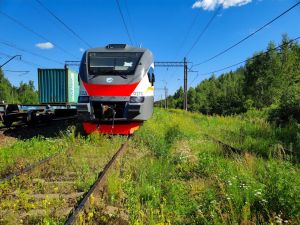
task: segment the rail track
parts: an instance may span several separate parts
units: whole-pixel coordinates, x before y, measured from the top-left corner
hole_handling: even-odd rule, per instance
[[[10,126],[0,126],[0,130],[7,130],[7,129],[23,127],[27,126],[31,126],[31,124],[23,123],[19,123],[17,124],[13,124]],[[64,117],[52,119],[51,121],[48,121],[48,123],[62,121],[74,120],[77,119],[77,116],[67,116],[69,117]],[[47,123],[43,122],[45,123],[41,123],[33,124],[36,126],[45,126],[46,128],[47,124]]]
[[[77,206],[70,215],[65,224],[66,225],[70,225],[75,223],[78,215],[85,207],[89,199],[92,195],[95,192],[100,189],[103,185],[105,181],[105,179],[109,170],[114,164],[116,161],[117,157],[123,153],[126,149],[128,140],[123,144],[121,146],[113,156],[110,161],[106,164],[103,170],[99,175],[98,178],[94,184]]]
[[[26,124],[15,124],[13,125],[9,126],[11,127],[4,126],[0,126],[0,130],[6,130],[12,128],[16,128],[26,126]]]
[[[47,220],[59,223],[72,224],[78,219],[78,215],[85,207],[91,196],[101,189],[107,176],[107,172],[111,169],[119,156],[125,152],[129,138],[120,146],[116,152],[112,152],[111,149],[105,150],[100,150],[101,154],[94,151],[89,152],[83,151],[77,152],[77,151],[61,154],[60,157],[55,157],[43,160],[37,165],[30,167],[28,171],[23,171],[2,181],[0,191],[0,224],[17,224],[21,223],[30,224],[36,224]]]
[[[241,137],[238,140],[238,141],[240,144],[246,139],[247,135],[242,133],[238,133],[234,131],[226,129],[219,129],[222,131],[229,134],[232,137]],[[295,154],[295,152],[288,148],[281,145],[280,144],[281,153],[283,154],[287,154],[291,155]],[[274,146],[279,144],[270,144],[269,147],[270,147]]]
[[[58,155],[63,152],[59,151],[61,152],[57,152],[50,156],[33,163],[27,166],[19,171],[10,174],[2,178],[0,178],[0,184],[4,182],[8,181],[14,178],[29,172],[35,169],[40,166],[41,166],[47,163],[51,160],[58,156]]]
[[[216,138],[210,135],[206,134],[203,135],[210,139],[217,144],[221,145],[223,149],[225,154],[227,155],[236,154],[241,154],[247,152],[247,150],[243,150],[239,148],[237,148],[228,144],[223,141]],[[280,145],[278,149],[280,154],[283,155],[293,155],[294,153],[293,151]],[[232,131],[229,132],[232,134],[239,135],[239,134]],[[247,136],[243,135],[243,139],[244,138]],[[275,143],[274,145],[270,145],[270,147],[273,146],[275,146]],[[222,129],[225,131],[227,130]]]
[[[217,144],[221,145],[224,150],[227,155],[228,153],[228,155],[233,153],[237,154],[241,154],[243,151],[240,149],[232,146],[214,137],[207,134],[205,134],[203,135],[210,139]]]

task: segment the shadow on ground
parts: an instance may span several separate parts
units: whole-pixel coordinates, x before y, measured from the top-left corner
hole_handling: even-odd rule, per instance
[[[38,136],[48,138],[53,138],[58,137],[63,133],[67,132],[67,131],[71,126],[75,126],[77,131],[78,129],[80,133],[80,126],[77,120],[75,118],[74,120],[56,121],[52,121],[46,124],[41,124],[29,126],[13,127],[6,130],[2,133],[3,136],[16,138],[22,140],[30,139]]]

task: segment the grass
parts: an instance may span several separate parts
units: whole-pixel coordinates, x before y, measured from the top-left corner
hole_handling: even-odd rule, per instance
[[[225,117],[221,116],[211,116],[195,115],[195,121],[203,131],[209,134],[212,134],[216,137],[243,150],[259,155],[266,158],[270,156],[278,154],[280,150],[286,149],[286,154],[293,152],[291,156],[293,161],[298,163],[300,159],[300,137],[299,135],[300,125],[294,121],[290,121],[287,125],[278,127],[268,122],[264,119],[255,117],[249,117],[253,114],[248,115],[246,114],[239,116],[229,116]]]
[[[107,186],[107,195],[101,200],[101,204],[93,208],[94,216],[93,221],[109,223],[116,220],[120,213],[112,216],[106,213],[108,205],[118,208],[118,212],[125,211],[130,224],[277,224],[281,223],[300,224],[300,171],[295,157],[278,157],[278,155],[270,154],[270,143],[276,144],[290,128],[276,128],[264,121],[253,121],[240,117],[209,117],[197,114],[188,113],[178,110],[171,110],[167,111],[156,109],[154,116],[137,132],[131,142],[129,151],[125,158],[120,161],[119,167],[110,175]],[[224,140],[243,149],[243,154],[224,155],[224,149],[205,136],[208,133],[213,136]],[[243,129],[245,137],[243,141],[224,134],[224,130],[228,130],[238,133]],[[291,145],[297,146],[299,140],[297,139]],[[96,216],[101,214],[101,218]]]
[[[68,149],[72,149],[72,140],[74,143],[75,127],[70,126],[67,130],[60,134],[59,138],[47,138],[40,136],[34,137],[30,139],[24,140],[20,140],[8,145],[4,145],[0,146],[0,179],[10,174],[15,173],[36,162]]]
[[[89,199],[89,206],[78,218],[78,224],[153,224],[157,225],[178,224],[300,224],[300,179],[299,156],[300,146],[299,125],[293,121],[283,127],[277,127],[255,113],[227,117],[217,116],[208,116],[185,112],[181,110],[168,110],[156,109],[153,117],[142,126],[130,141],[128,151],[109,174],[104,191]],[[52,139],[37,139],[16,142],[10,147],[0,149],[8,156],[9,160],[3,161],[6,166],[0,171],[11,171],[18,163],[19,158],[30,163],[58,151],[63,151],[58,160],[53,160],[44,170],[37,170],[32,178],[24,176],[0,186],[1,209],[12,209],[18,213],[35,209],[44,209],[47,215],[39,219],[32,217],[25,220],[37,224],[61,224],[64,219],[54,214],[68,205],[63,198],[56,199],[46,198],[35,202],[30,196],[34,193],[70,193],[76,191],[86,191],[95,180],[96,175],[112,153],[110,149],[116,149],[125,137],[110,138],[94,134],[84,138],[70,132],[58,138]],[[240,154],[227,154],[223,148],[207,136],[207,134],[242,150]],[[64,178],[71,176],[75,183],[71,185],[46,185],[45,180]],[[17,223],[15,213],[5,215]],[[289,149],[293,154],[283,152],[283,147]],[[8,149],[18,149],[13,152]],[[11,198],[12,194],[18,198]]]
[[[111,157],[125,139],[125,137],[110,137],[97,134],[93,134],[86,137],[76,136],[73,129],[63,135],[57,139],[46,140],[38,139],[20,143],[25,144],[37,152],[32,155],[43,158],[49,152],[48,148],[55,149],[53,152],[60,151],[61,153],[46,164],[35,169],[27,175],[26,174],[15,178],[7,182],[0,183],[0,224],[63,224],[66,218],[69,208],[74,206],[78,200],[83,196],[80,193],[88,191],[100,172]],[[30,155],[26,155],[24,160],[32,160]],[[12,165],[16,162],[12,160]],[[43,149],[43,146],[49,147]],[[15,154],[10,157],[15,157]]]
[[[66,147],[63,139],[54,140],[52,139],[46,139],[37,137],[29,140],[23,141],[19,141],[9,146],[0,147],[0,177],[3,177],[12,173],[18,172],[25,167],[35,162],[50,156],[60,151]]]

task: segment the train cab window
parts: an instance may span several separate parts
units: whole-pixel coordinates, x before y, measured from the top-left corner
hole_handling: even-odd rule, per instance
[[[149,81],[152,85],[153,87],[155,80],[154,70],[151,66],[147,74],[148,76]]]
[[[153,69],[151,66],[149,70],[148,69],[148,74],[147,72],[149,82],[151,82],[152,72],[153,74]]]
[[[133,75],[135,72],[137,66],[143,53],[141,52],[90,52],[88,56],[88,69],[89,75]]]

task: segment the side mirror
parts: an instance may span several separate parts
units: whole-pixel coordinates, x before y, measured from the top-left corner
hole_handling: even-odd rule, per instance
[[[153,74],[152,72],[151,82],[152,86],[154,86],[155,78],[154,72]]]

